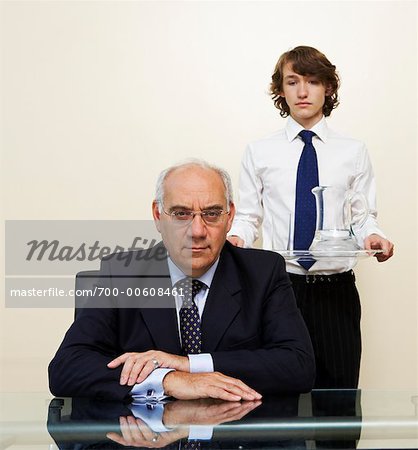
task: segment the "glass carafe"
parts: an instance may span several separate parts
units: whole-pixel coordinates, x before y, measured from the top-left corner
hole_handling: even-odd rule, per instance
[[[349,252],[361,249],[355,239],[353,230],[362,226],[366,221],[368,214],[368,206],[367,201],[363,194],[350,190],[346,190],[342,188],[333,186],[317,186],[311,190],[315,197],[317,214],[316,229],[315,237],[310,247],[310,251],[317,251],[329,253],[335,252],[339,253],[345,251]]]

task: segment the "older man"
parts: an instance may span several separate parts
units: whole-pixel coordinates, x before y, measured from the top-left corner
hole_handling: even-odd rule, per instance
[[[120,296],[109,298],[107,307],[84,309],[67,333],[49,368],[51,393],[62,396],[90,396],[119,399],[129,396],[140,396],[147,400],[158,400],[166,396],[185,399],[210,397],[233,401],[258,399],[265,393],[310,391],[314,378],[314,357],[308,333],[298,310],[282,257],[269,251],[237,248],[225,241],[235,213],[230,180],[227,173],[202,161],[194,161],[168,168],[160,176],[152,208],[154,220],[163,242],[154,247],[145,259],[139,254],[116,254],[103,259],[101,269],[102,284],[113,292],[116,285]],[[122,295],[148,278],[158,281],[158,289],[151,292],[165,292],[169,287],[171,295],[163,301],[156,297],[139,298],[127,305]]]

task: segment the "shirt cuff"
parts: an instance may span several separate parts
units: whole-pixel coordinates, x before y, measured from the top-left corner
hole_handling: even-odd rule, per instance
[[[134,417],[142,420],[153,432],[158,433],[172,431],[164,426],[163,422],[164,404],[162,403],[153,404],[145,403],[137,403],[133,402],[129,407],[131,410]]]
[[[240,220],[235,217],[233,226],[231,228],[227,236],[237,236],[244,240],[244,248],[251,248],[253,243],[258,237],[257,231],[255,231],[255,234],[248,230],[248,225],[242,224]]]
[[[134,398],[134,402],[151,403],[160,402],[158,401],[162,400],[167,397],[164,392],[163,385],[163,379],[169,372],[174,371],[174,369],[166,368],[158,368],[153,371],[143,382],[135,384],[130,392],[131,396]]]
[[[213,426],[209,425],[191,425],[190,424],[188,440],[208,440],[212,439],[213,431]]]
[[[163,421],[163,417],[165,405],[162,403],[158,403],[154,405],[133,402],[129,407],[131,410],[134,417],[140,419],[154,432],[159,433],[172,431],[174,429],[165,427]],[[188,440],[210,440],[213,435],[213,425],[190,425],[189,430]]]
[[[211,354],[207,353],[188,355],[190,367],[190,373],[214,372],[213,360]]]

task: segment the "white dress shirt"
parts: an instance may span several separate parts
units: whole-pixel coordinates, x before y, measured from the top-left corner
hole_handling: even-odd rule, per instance
[[[250,247],[258,237],[258,228],[262,223],[263,249],[287,250],[293,248],[293,227],[297,168],[304,144],[298,133],[304,128],[290,116],[285,128],[265,138],[249,144],[242,159],[239,187],[239,203],[237,212],[229,235],[236,235],[245,240],[245,246]],[[319,176],[319,185],[324,186],[332,186],[363,193],[368,203],[369,213],[365,223],[357,233],[356,239],[362,248],[365,237],[373,233],[386,237],[378,227],[377,220],[375,182],[373,171],[366,147],[362,142],[341,135],[328,128],[324,117],[311,129],[316,135],[312,141],[317,153]],[[330,274],[347,271],[353,268],[357,258],[339,258],[332,261],[319,259],[308,272],[315,274]],[[287,271],[298,274],[307,273],[295,260],[287,261]]]
[[[138,401],[141,399],[146,402],[157,402],[165,398],[162,382],[165,376],[175,369],[162,368],[158,368],[151,373],[143,382],[134,385],[131,391],[131,395]],[[219,257],[212,266],[202,276],[197,278],[204,283],[204,287],[196,294],[194,300],[198,308],[199,315],[201,320],[210,287],[219,261]],[[213,360],[211,355],[207,353],[188,355],[190,367],[190,373],[209,372],[214,372]],[[186,277],[186,276],[175,264],[169,256],[167,259],[172,286],[174,287],[177,282]],[[183,302],[183,297],[175,296],[178,328],[178,332],[181,339],[179,313]]]
[[[202,276],[197,278],[199,280],[204,283],[204,287],[195,295],[194,300],[197,306],[200,319],[201,320],[209,290],[219,261],[219,257],[212,266]],[[214,372],[213,361],[210,354],[199,353],[201,354],[196,354],[188,355],[191,373],[206,372]],[[168,263],[171,281],[173,286],[179,281],[186,277],[186,276],[174,263],[169,257],[168,259]],[[181,341],[180,322],[180,311],[183,301],[183,297],[179,296],[176,296],[176,306],[178,330]]]

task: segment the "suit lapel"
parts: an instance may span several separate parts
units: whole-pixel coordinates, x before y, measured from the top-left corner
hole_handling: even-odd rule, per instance
[[[215,351],[225,333],[241,309],[240,298],[241,285],[238,274],[238,269],[230,253],[228,241],[222,250],[219,263],[213,279],[206,303],[202,318],[202,352],[208,352]],[[139,311],[151,335],[156,348],[170,353],[181,354],[181,348],[174,297],[163,296],[163,304],[159,302],[159,306],[155,305],[155,300],[150,297]],[[158,275],[159,280],[157,285],[167,290],[172,288],[168,269],[167,258],[160,258],[151,259],[147,262],[146,269],[137,273],[147,273],[150,277]]]
[[[226,244],[221,254],[219,263],[214,276],[205,306],[202,318],[202,352],[208,352],[215,351],[219,343],[241,308],[239,292],[241,288],[236,265],[234,264],[228,249],[228,244]]]
[[[174,296],[169,295],[157,296],[149,296],[142,302],[142,306],[139,311],[151,335],[156,348],[163,351],[176,354],[180,354],[181,350],[180,340],[178,330],[176,309]],[[167,260],[167,255],[162,255],[164,246],[161,242],[155,248],[159,255],[154,258],[150,258],[146,264],[146,268],[139,272],[141,275],[146,274],[150,281],[150,287],[158,288],[171,291],[172,287]]]
[[[181,353],[181,348],[179,336],[174,298],[172,296],[172,307],[154,308],[148,308],[146,306],[140,310],[144,321],[151,335],[157,349],[170,353],[179,354]]]

